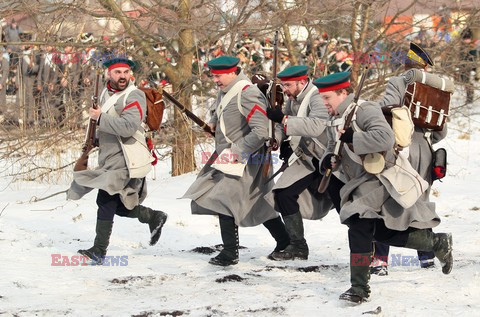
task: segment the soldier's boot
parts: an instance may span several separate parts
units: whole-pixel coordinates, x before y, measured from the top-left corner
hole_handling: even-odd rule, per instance
[[[388,274],[388,264],[387,262],[382,260],[383,259],[376,258],[374,257],[370,265],[370,274],[372,274],[380,276],[387,276]]]
[[[369,299],[370,291],[369,283],[370,277],[370,268],[369,266],[371,258],[371,253],[359,253],[357,254],[351,254],[350,265],[351,283],[351,287],[346,291],[340,295],[339,299],[355,304],[359,304]]]
[[[219,220],[220,227],[223,244],[223,249],[217,256],[210,259],[209,263],[213,265],[224,266],[228,266],[237,264],[239,259],[238,248],[239,250],[238,227],[235,223],[234,218],[220,215]]]
[[[308,246],[304,237],[304,233],[303,220],[300,212],[294,213],[296,214],[288,215],[283,217],[285,223],[285,227],[288,234],[290,238],[290,243],[285,249],[275,252],[271,253],[271,258],[278,261],[285,260],[293,260],[297,259],[308,260],[309,250]]]
[[[161,235],[162,229],[164,225],[167,220],[168,216],[167,214],[161,211],[151,209],[151,208],[139,205],[132,210],[128,213],[128,217],[133,218],[137,218],[142,223],[146,223],[149,225],[149,229],[151,234],[149,243],[151,246],[155,245],[158,241]]]
[[[284,224],[279,215],[279,217],[269,220],[262,224],[268,229],[270,233],[277,243],[275,248],[272,253],[267,256],[268,259],[273,260],[275,259],[272,257],[273,253],[278,252],[285,249],[290,243],[290,238]]]
[[[94,244],[91,248],[84,250],[77,250],[78,253],[85,256],[89,258],[97,264],[101,264],[106,255],[110,237],[112,232],[113,222],[111,221],[101,220],[97,219],[96,226],[96,236],[94,240]]]
[[[433,233],[432,231],[425,229],[421,229],[409,233],[408,240],[404,247],[424,251],[433,251],[435,255],[441,263],[442,269],[443,274],[449,274],[453,267],[453,258],[452,249],[453,241],[451,233]]]

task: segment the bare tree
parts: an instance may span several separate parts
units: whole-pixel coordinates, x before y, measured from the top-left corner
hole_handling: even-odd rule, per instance
[[[97,36],[108,35],[116,40],[110,43],[100,41],[94,44],[100,50],[115,49],[127,53],[142,64],[144,72],[148,72],[151,65],[157,65],[168,78],[174,94],[187,108],[192,109],[192,96],[197,94],[213,97],[215,92],[198,61],[198,51],[222,44],[225,54],[234,54],[243,33],[247,32],[251,38],[260,39],[272,36],[275,30],[280,30],[283,43],[288,50],[291,64],[308,64],[315,72],[315,76],[326,74],[337,63],[335,52],[346,50],[350,57],[352,77],[356,81],[365,63],[372,65],[364,96],[376,98],[382,95],[387,78],[402,70],[391,61],[393,52],[405,51],[409,40],[417,40],[419,29],[435,39],[440,27],[431,22],[449,12],[453,12],[446,21],[460,31],[467,26],[478,29],[479,7],[466,6],[456,3],[440,11],[440,4],[450,5],[448,1],[438,0],[433,1],[413,0],[404,2],[393,0],[351,0],[342,2],[334,1],[294,0],[219,1],[213,0],[126,0],[122,1],[106,0],[73,0],[68,2],[40,0],[34,3],[25,0],[4,1],[0,7],[0,13],[7,17],[23,14],[37,34],[35,40],[18,43],[0,43],[0,45],[31,45],[44,46],[48,44],[60,48],[68,45],[60,39],[67,37],[74,37],[73,46],[80,50],[92,46],[79,41],[79,32],[93,32]],[[83,128],[74,120],[79,115],[73,112],[65,120],[74,123],[61,126],[52,124],[43,129],[38,127],[17,129],[13,126],[2,126],[3,131],[0,149],[2,157],[16,158],[11,162],[36,156],[48,156],[49,151],[65,152],[65,139],[71,144],[72,152],[79,146],[83,137]],[[192,129],[192,123],[175,110],[173,118],[161,137],[166,147],[171,147],[172,175],[178,175],[195,170],[194,146],[198,139],[203,143],[203,135]],[[453,77],[457,76],[459,68],[473,68],[475,62],[460,60],[460,49],[463,45],[459,35],[452,31],[452,40],[427,40],[427,49],[436,60],[435,71]],[[74,153],[69,161],[58,161],[53,164],[47,160],[36,160],[30,167],[38,175],[44,176],[73,162]],[[314,43],[324,31],[328,36],[328,44],[320,56]],[[402,19],[428,7],[421,19],[412,20],[404,29],[400,28]],[[153,48],[156,43],[167,47],[174,63]],[[302,29],[307,33],[305,43],[292,35],[293,28]],[[365,53],[377,54],[375,58],[365,60],[360,57]],[[79,111],[83,113],[89,105],[85,98]],[[68,93],[75,92],[75,87],[68,86]],[[200,98],[199,108],[206,107],[201,102],[206,98]],[[335,44],[334,39],[349,41]],[[145,77],[144,73],[138,73],[138,79]],[[35,146],[36,142],[41,142],[42,146]],[[380,59],[379,54],[387,58]]]

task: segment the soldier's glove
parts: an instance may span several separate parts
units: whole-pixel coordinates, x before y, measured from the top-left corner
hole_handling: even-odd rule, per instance
[[[354,132],[352,128],[350,127],[340,136],[340,140],[346,143],[352,143],[353,141],[353,136]]]
[[[280,153],[279,158],[283,160],[284,161],[288,161],[288,160],[293,153],[293,151],[290,145],[290,142],[286,141],[284,141],[280,146]]]
[[[278,141],[275,139],[270,139],[265,142],[265,145],[270,148],[271,146],[272,150],[273,151],[279,150],[278,149]]]
[[[321,164],[321,169],[323,170],[332,169],[332,158],[336,157],[335,156],[335,154],[331,153],[325,156]]]
[[[271,109],[273,108],[267,108],[267,117],[271,120],[278,123],[282,123],[282,121],[284,117],[284,115],[281,109],[279,108]]]

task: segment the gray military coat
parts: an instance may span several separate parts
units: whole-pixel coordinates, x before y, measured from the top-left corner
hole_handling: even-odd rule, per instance
[[[447,131],[446,125],[444,125],[444,129],[441,131],[434,131],[430,134],[427,130],[415,126],[415,129],[412,138],[412,142],[409,148],[409,160],[412,166],[419,174],[423,178],[431,185],[432,183],[432,149],[431,144],[434,144],[446,137]],[[394,105],[403,105],[407,84],[404,76],[391,77],[387,85],[385,96],[379,102],[380,107]],[[431,202],[429,197],[431,188],[430,186],[419,199],[423,202],[425,208],[424,212],[429,214],[430,217],[439,218],[435,211],[435,203]]]
[[[103,189],[111,195],[119,194],[122,201],[126,208],[130,210],[141,203],[146,198],[146,184],[144,184],[144,179],[138,179],[130,178],[122,148],[117,136],[124,138],[132,137],[137,130],[143,131],[142,123],[146,117],[146,99],[145,94],[141,90],[135,89],[129,94],[125,103],[123,95],[113,106],[119,117],[114,116],[102,112],[97,129],[97,136],[99,140],[99,148],[98,167],[94,170],[78,171],[73,174],[74,179],[67,193],[67,199],[78,200],[94,188]],[[114,94],[110,92],[105,94],[99,104],[103,106],[110,94]],[[135,84],[131,81],[130,85]]]
[[[226,148],[231,148],[232,152],[240,157],[250,156],[250,159],[242,177],[227,175],[213,168],[209,161],[201,170],[197,178],[187,191],[182,198],[193,199],[191,206],[193,214],[207,214],[212,215],[221,214],[234,217],[236,224],[240,226],[255,226],[278,216],[272,206],[268,204],[264,197],[272,188],[272,182],[265,184],[266,179],[262,174],[263,165],[262,161],[266,151],[264,144],[268,137],[268,120],[266,116],[266,108],[267,100],[256,86],[250,85],[241,92],[241,107],[243,114],[239,111],[236,96],[231,100],[224,109],[223,114],[228,138],[233,141],[233,146],[228,143],[219,127],[220,123],[215,113],[211,121],[216,124],[215,141],[215,153],[220,153]],[[225,95],[239,80],[248,80],[244,74],[240,73],[234,81],[218,93],[217,100],[217,106]]]
[[[288,116],[287,125],[277,124],[275,134],[279,144],[289,136],[303,136],[300,140],[299,147],[304,154],[284,171],[274,186],[272,190],[286,188],[315,171],[315,167],[311,161],[314,157],[320,160],[323,155],[327,145],[326,122],[328,118],[328,112],[317,89],[310,81],[304,90],[299,94],[295,100],[288,99],[284,113]],[[333,205],[327,193],[321,194],[317,192],[318,184],[312,184],[312,188],[307,188],[299,195],[298,202],[303,219],[320,219],[324,217],[333,206]],[[306,117],[297,117],[298,112],[302,102],[311,89],[315,90],[311,96],[307,111]],[[266,197],[270,204],[274,205],[274,193],[270,192]]]
[[[341,210],[340,214],[341,222],[348,224],[348,219],[357,213],[360,218],[383,219],[386,227],[393,230],[404,231],[409,227],[422,228],[431,228],[439,224],[439,218],[425,212],[425,204],[420,200],[414,205],[407,209],[400,206],[390,195],[386,189],[375,175],[367,173],[361,164],[358,163],[347,153],[346,145],[341,154],[341,163],[340,167],[347,182],[340,192],[341,200]],[[363,102],[358,107],[356,114],[356,123],[360,131],[356,131],[353,136],[353,152],[358,155],[362,155],[371,153],[386,152],[385,159],[388,165],[395,161],[393,150],[394,140],[393,132],[376,102]],[[338,128],[333,126],[328,128],[328,144],[327,153],[332,153],[334,148]],[[338,107],[339,115],[331,117],[332,121],[341,117],[353,99],[353,93]]]

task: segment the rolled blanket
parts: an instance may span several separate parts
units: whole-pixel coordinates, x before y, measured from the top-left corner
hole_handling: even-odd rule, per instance
[[[443,78],[435,74],[433,74],[417,69],[411,69],[404,73],[404,75],[408,85],[414,82],[419,82],[423,84],[448,92],[453,93],[454,91],[454,85],[453,81],[449,80],[450,79]]]

